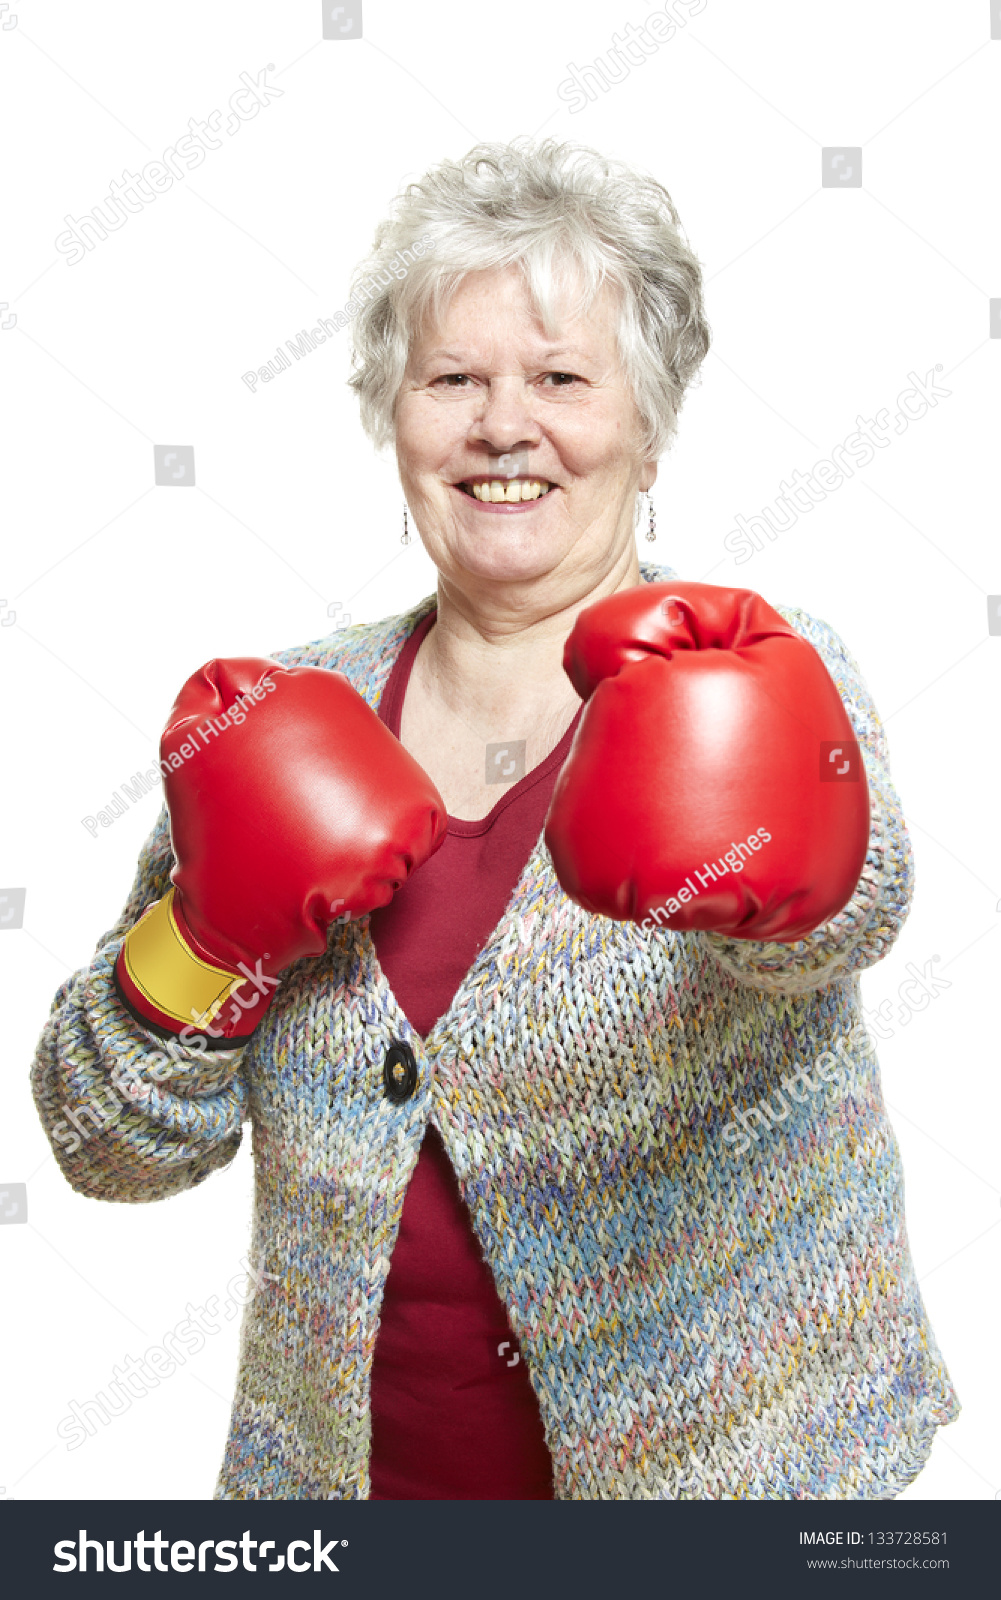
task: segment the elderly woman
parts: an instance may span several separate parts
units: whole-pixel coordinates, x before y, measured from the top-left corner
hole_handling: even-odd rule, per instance
[[[59,989],[33,1070],[35,1100],[66,1178],[83,1196],[143,1203],[192,1187],[232,1160],[250,1120],[256,1173],[252,1264],[257,1290],[244,1310],[239,1380],[216,1498],[891,1498],[914,1478],[958,1404],[924,1310],[906,1243],[901,1165],[860,1009],[859,974],[887,954],[908,911],[913,865],[876,711],[853,659],[828,625],[750,593],[686,581],[637,559],[636,532],[677,414],[708,345],[699,269],[663,187],[582,147],[518,141],[441,164],[399,198],[358,278],[354,385],[374,441],[394,442],[407,509],[438,574],[437,591],[402,614],[264,659],[210,661],[183,686],[160,745],[168,806],[144,848],[126,908],[89,965]],[[68,1131],[63,1108],[90,1119],[85,1140]]]

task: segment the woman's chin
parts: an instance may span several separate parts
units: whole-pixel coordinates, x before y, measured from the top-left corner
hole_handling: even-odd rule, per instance
[[[501,582],[524,582],[539,579],[559,566],[569,547],[566,539],[531,537],[510,530],[509,525],[476,534],[462,534],[453,544],[451,555],[457,566],[470,575]]]

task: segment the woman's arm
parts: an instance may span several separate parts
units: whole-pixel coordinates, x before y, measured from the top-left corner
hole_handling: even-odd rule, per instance
[[[833,628],[796,608],[777,606],[779,613],[816,648],[834,681],[854,729],[865,768],[870,798],[870,831],[866,860],[851,898],[840,912],[802,939],[792,944],[738,940],[714,933],[702,933],[722,965],[739,980],[773,992],[805,992],[875,964],[890,950],[908,915],[913,889],[913,854],[902,812],[890,775],[885,732],[857,663]]]
[[[115,962],[127,931],[166,890],[173,861],[165,808],[142,850],[131,894],[115,927],[100,940],[91,966],[77,972],[58,989],[31,1071],[32,1092],[38,1112],[63,1175],[77,1192],[96,1199],[124,1202],[153,1201],[195,1186],[234,1159],[241,1141],[247,1094],[239,1069],[244,1049],[206,1050],[202,1039],[164,1041],[142,1027],[121,1004],[114,981]]]

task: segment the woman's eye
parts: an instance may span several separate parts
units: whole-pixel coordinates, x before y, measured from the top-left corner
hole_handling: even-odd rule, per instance
[[[459,390],[471,386],[474,381],[468,373],[444,373],[431,380],[431,387],[443,387],[454,390]],[[556,388],[568,388],[583,382],[579,375],[565,372],[550,372],[542,375],[544,385]]]

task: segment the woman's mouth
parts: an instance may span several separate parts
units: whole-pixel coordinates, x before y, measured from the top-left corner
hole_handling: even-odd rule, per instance
[[[505,503],[510,504],[536,500],[548,494],[555,486],[548,481],[529,478],[507,479],[475,479],[462,481],[455,485],[460,491],[482,503]]]

